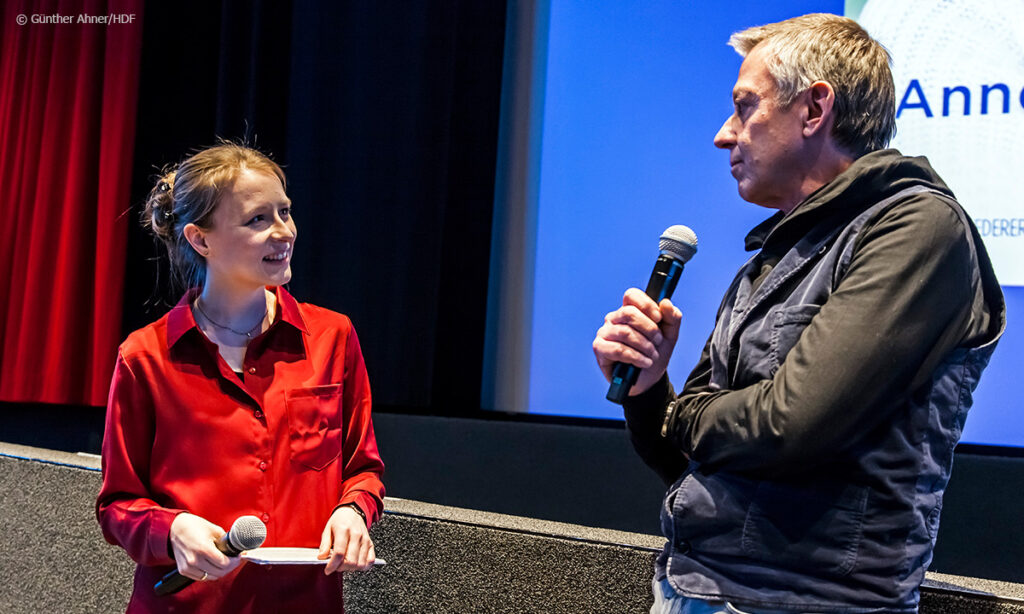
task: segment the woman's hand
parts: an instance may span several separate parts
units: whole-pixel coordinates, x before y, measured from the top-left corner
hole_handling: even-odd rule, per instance
[[[240,557],[228,557],[216,548],[215,541],[226,533],[224,529],[198,516],[183,512],[175,517],[170,530],[170,542],[178,570],[183,575],[196,581],[217,580],[227,575],[243,562]]]
[[[322,560],[330,557],[325,570],[326,575],[338,571],[365,570],[371,568],[375,559],[374,547],[369,535],[365,520],[354,510],[348,505],[335,509],[323,530],[318,558]]]

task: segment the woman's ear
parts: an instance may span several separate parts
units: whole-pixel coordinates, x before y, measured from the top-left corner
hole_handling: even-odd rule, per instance
[[[210,250],[205,237],[205,231],[193,223],[186,224],[182,231],[185,238],[195,251],[201,256],[206,258]]]

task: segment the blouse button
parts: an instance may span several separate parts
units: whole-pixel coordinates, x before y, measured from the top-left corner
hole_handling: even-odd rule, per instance
[[[254,415],[257,418],[262,418],[263,416],[263,412],[260,410],[255,410]]]
[[[256,369],[255,367],[250,367],[247,371],[251,374],[255,374],[257,370]]]
[[[268,467],[268,463],[265,461],[261,461],[259,465],[259,469],[262,471],[266,471]]]
[[[265,523],[269,522],[270,518],[270,516],[267,512],[262,515],[262,519],[264,523]]]

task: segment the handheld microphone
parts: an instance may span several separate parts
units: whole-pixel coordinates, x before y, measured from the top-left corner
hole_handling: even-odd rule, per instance
[[[673,225],[665,230],[659,241],[660,254],[656,262],[646,289],[646,294],[658,303],[665,298],[670,298],[677,284],[685,263],[689,261],[697,250],[697,237],[691,229],[682,225]],[[606,399],[621,405],[636,382],[642,369],[634,365],[623,363],[615,363]]]
[[[267,530],[265,524],[257,517],[249,515],[239,517],[233,524],[229,532],[216,540],[215,545],[221,552],[230,557],[236,557],[243,551],[258,548],[266,540]],[[153,588],[158,596],[165,596],[179,591],[195,581],[183,575],[176,569],[164,576]]]

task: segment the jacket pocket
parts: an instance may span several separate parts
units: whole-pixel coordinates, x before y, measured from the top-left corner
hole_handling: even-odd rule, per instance
[[[286,392],[285,399],[286,410],[289,423],[289,444],[292,461],[317,471],[321,470],[333,462],[340,454],[342,447],[342,384],[331,384],[316,387],[292,389]]]
[[[799,304],[782,308],[774,313],[771,324],[770,341],[771,375],[775,373],[786,358],[788,354],[796,344],[811,321],[820,312],[821,306],[814,304]]]
[[[848,574],[855,565],[862,541],[864,516],[868,498],[868,489],[858,486],[834,484],[819,484],[815,487],[798,487],[772,482],[762,482],[758,487],[747,514],[743,529],[742,548],[746,556],[783,567],[816,575],[842,576]]]

